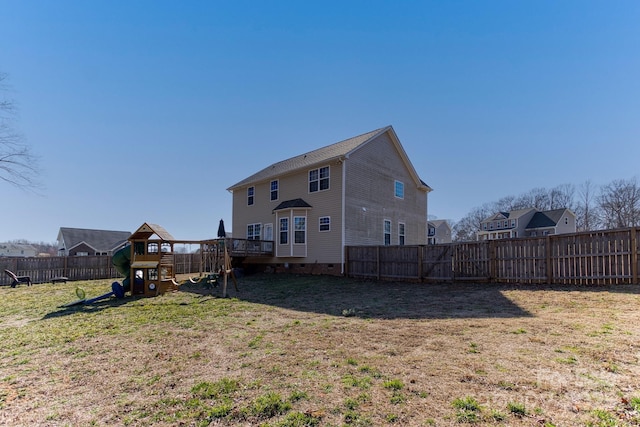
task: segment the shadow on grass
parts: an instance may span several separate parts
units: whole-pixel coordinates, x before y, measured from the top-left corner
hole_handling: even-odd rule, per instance
[[[523,309],[503,295],[502,291],[513,287],[494,285],[464,284],[435,284],[369,281],[329,276],[303,276],[279,274],[275,275],[260,274],[242,277],[238,282],[239,292],[235,290],[233,284],[228,285],[227,296],[254,303],[270,305],[287,309],[339,316],[386,319],[407,318],[497,318],[530,317],[530,313]],[[222,296],[221,288],[205,289],[200,285],[187,284],[180,287],[181,291],[204,295]]]
[[[110,308],[119,307],[136,300],[136,298],[129,297],[121,298],[110,297],[110,298],[98,301],[91,304],[87,304],[79,303],[79,304],[66,307],[60,306],[56,311],[49,313],[42,317],[42,319],[57,318],[81,312],[89,313],[98,312]]]

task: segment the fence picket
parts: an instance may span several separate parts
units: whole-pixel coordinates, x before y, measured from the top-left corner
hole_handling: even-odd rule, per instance
[[[348,263],[345,269],[349,276],[373,278],[385,280],[457,281],[469,281],[531,284],[548,283],[572,285],[609,285],[637,283],[640,269],[638,253],[639,245],[636,228],[621,229],[512,239],[419,246],[347,246],[345,257]]]

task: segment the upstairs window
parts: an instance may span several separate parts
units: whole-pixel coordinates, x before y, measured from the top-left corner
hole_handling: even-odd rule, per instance
[[[254,196],[255,188],[253,187],[248,187],[247,190],[247,205],[249,205],[249,206],[254,204]]]
[[[270,186],[270,200],[273,201],[278,200],[278,196],[279,182],[278,180],[272,180]]]
[[[321,191],[329,189],[329,167],[328,166],[317,169],[309,170],[309,192],[314,192]]]
[[[395,182],[394,189],[395,197],[397,198],[404,199],[404,183],[396,180]]]

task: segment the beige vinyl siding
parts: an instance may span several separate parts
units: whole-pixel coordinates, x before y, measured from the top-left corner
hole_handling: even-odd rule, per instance
[[[391,245],[398,245],[398,223],[405,223],[405,245],[426,244],[426,205],[427,193],[415,183],[391,140],[386,133],[353,152],[346,162],[346,200],[345,215],[347,223],[345,241],[345,245],[380,245],[384,244],[383,225],[385,219],[391,220]],[[396,180],[404,182],[404,199],[395,198],[394,187]]]
[[[234,237],[242,238],[246,237],[246,225],[254,223],[273,223],[274,241],[278,241],[279,225],[272,210],[284,201],[300,198],[312,206],[307,211],[307,240],[306,257],[264,259],[256,260],[258,262],[330,263],[340,264],[342,257],[342,249],[341,240],[342,234],[341,211],[342,177],[342,164],[337,162],[319,164],[289,175],[272,178],[265,182],[251,184],[255,187],[254,206],[247,206],[246,187],[233,192],[233,211],[234,215],[232,227]],[[308,193],[308,170],[324,166],[330,166],[330,179],[329,190]],[[319,217],[331,216],[331,232],[319,232]],[[279,193],[277,201],[270,201],[270,182],[275,179],[279,179]],[[291,221],[289,239],[293,238],[293,225]],[[296,209],[296,215],[300,212]]]

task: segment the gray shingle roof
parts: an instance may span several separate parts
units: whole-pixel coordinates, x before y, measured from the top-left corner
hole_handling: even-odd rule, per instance
[[[529,212],[535,208],[526,208],[524,209],[520,209],[507,212],[499,212],[488,217],[482,220],[481,222],[493,221],[493,220],[505,218],[510,219],[516,219]]]
[[[552,227],[556,226],[562,217],[566,209],[560,209],[538,212],[534,215],[526,227],[527,229],[547,227]]]
[[[341,141],[279,162],[273,164],[229,187],[227,190],[231,191],[246,186],[247,184],[260,182],[295,171],[302,168],[306,168],[311,166],[347,155],[360,146],[382,133],[392,128],[388,126],[364,134]]]
[[[102,230],[61,227],[59,232],[66,246],[67,251],[83,242],[90,246],[99,252],[107,252],[116,249],[121,245],[126,243],[131,233],[127,231],[118,231]]]

